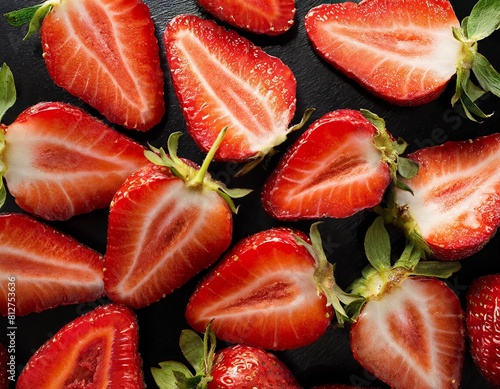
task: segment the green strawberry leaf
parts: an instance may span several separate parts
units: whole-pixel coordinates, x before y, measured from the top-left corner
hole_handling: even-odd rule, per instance
[[[181,363],[174,361],[159,362],[159,368],[155,367],[152,367],[151,370],[152,375],[157,385],[161,389],[179,389],[178,383],[177,379],[179,378],[184,382],[188,377],[192,377],[192,373],[190,371],[186,366]]]
[[[414,275],[433,277],[443,278],[444,279],[448,278],[460,269],[462,267],[458,261],[420,261],[415,267],[411,274]]]
[[[500,2],[497,0],[479,0],[473,8],[469,17],[467,17],[465,34],[469,40],[476,42],[489,36],[496,30],[500,28]]]
[[[397,160],[398,172],[403,178],[410,179],[414,177],[418,174],[419,168],[419,166],[417,162],[410,159],[398,156]]]
[[[385,270],[391,269],[391,248],[390,237],[385,227],[384,217],[377,217],[373,223],[368,229],[365,237],[364,246],[366,255],[370,263],[377,271],[382,272]]]
[[[179,341],[179,345],[183,355],[193,368],[194,368],[196,375],[204,373],[204,346],[203,341],[197,333],[192,330],[187,329],[182,331],[180,337]]]
[[[38,9],[42,7],[42,3],[38,5],[32,6],[17,10],[9,12],[3,15],[6,21],[11,25],[15,27],[20,27],[27,24],[31,22]]]
[[[422,250],[411,240],[407,242],[407,243],[399,259],[394,263],[394,268],[399,267],[406,269],[412,270],[417,266],[419,262],[422,257]]]
[[[5,113],[15,104],[15,102],[17,97],[16,92],[14,78],[12,72],[8,66],[4,63],[0,69],[0,123]]]
[[[490,63],[484,56],[479,53],[476,53],[472,65],[472,72],[473,72],[484,91],[490,92],[499,97],[500,97],[500,75],[493,67]]]

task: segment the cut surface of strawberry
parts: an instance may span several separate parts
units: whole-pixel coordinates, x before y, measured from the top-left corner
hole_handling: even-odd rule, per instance
[[[238,242],[200,283],[190,298],[186,311],[186,318],[191,327],[200,332],[209,324],[218,338],[231,343],[240,343],[267,349],[291,349],[312,343],[324,333],[334,317],[334,313],[331,304],[336,308],[335,301],[338,296],[329,294],[330,287],[334,289],[333,268],[325,259],[321,262],[315,253],[322,252],[314,246],[313,253],[309,250],[304,233],[286,228],[276,228],[259,232]]]
[[[232,238],[232,208],[228,203],[221,184],[205,176],[208,161],[213,157],[213,151],[199,170],[192,162],[180,160],[176,155],[177,141],[177,133],[172,135],[169,141],[169,157],[162,150],[163,160],[157,154],[149,153],[156,162],[148,165],[131,175],[119,189],[112,201],[108,221],[108,237],[105,258],[105,285],[108,296],[114,301],[136,308],[151,304],[185,283],[199,272],[210,265],[228,248]]]
[[[159,123],[165,113],[164,92],[164,76],[160,64],[159,47],[154,25],[148,6],[140,0],[90,0],[74,1],[68,0],[58,1],[48,0],[39,6],[12,12],[6,15],[7,20],[18,26],[31,11],[32,18],[28,32],[28,36],[36,31],[32,26],[41,26],[40,32],[43,55],[49,74],[56,84],[95,108],[110,121],[125,127],[145,131]]]
[[[379,204],[391,180],[391,175],[387,163],[383,160],[381,151],[376,147],[374,138],[377,134],[377,128],[358,111],[350,110],[339,110],[328,113],[311,125],[301,136],[284,156],[275,170],[267,179],[262,190],[262,204],[273,217],[284,220],[330,217],[342,218],[350,216],[359,211]]]
[[[99,307],[67,324],[35,352],[18,378],[17,389],[48,388],[60,387],[65,388],[113,388],[134,389],[145,388],[142,370],[142,360],[138,351],[138,326],[136,316],[130,309],[116,305],[111,304]]]
[[[461,381],[461,370],[465,351],[463,314],[458,297],[453,292],[443,281],[431,278],[414,277],[405,280],[391,289],[379,299],[370,300],[363,308],[360,315],[351,328],[351,348],[356,359],[367,369],[392,387],[428,389],[443,388],[458,388]]]
[[[22,112],[12,124],[1,129],[5,131],[5,145],[1,157],[7,168],[4,174],[8,189],[22,209],[47,220],[65,220],[76,215],[107,207],[117,189],[130,174],[149,162],[144,155],[145,147],[114,130],[79,108],[61,102],[45,102],[31,107]]]
[[[295,9],[295,0],[198,0],[198,3],[206,10],[217,18],[234,26],[258,34],[277,35],[282,34],[289,30],[294,23]]]
[[[243,161],[267,154],[276,146],[285,140],[296,108],[296,81],[291,69],[279,59],[269,55],[248,40],[238,35],[235,31],[227,30],[213,22],[194,15],[179,15],[168,23],[164,36],[168,61],[175,91],[187,123],[187,130],[202,150],[207,151],[213,144],[221,128],[229,128],[225,137],[214,158],[221,160]]]
[[[373,93],[395,104],[408,105],[423,104],[437,97],[455,73],[462,51],[462,44],[453,37],[452,27],[459,28],[459,22],[448,0],[364,0],[358,4],[351,2],[321,5],[310,10],[305,19],[306,31],[314,47],[323,58]]]
[[[10,283],[15,285],[15,315],[25,315],[32,312],[38,312],[61,305],[75,304],[94,300],[104,295],[103,268],[102,258],[98,253],[79,243],[74,239],[58,231],[46,224],[22,214],[5,213],[0,215],[0,274],[4,286],[0,289],[1,298],[0,305],[0,314],[4,316],[9,314],[9,288],[6,286]]]
[[[409,235],[417,240],[424,240],[434,255],[440,259],[456,260],[470,256],[480,250],[494,235],[500,222],[500,134],[493,134],[466,141],[451,141],[444,144],[419,150],[407,157],[418,163],[420,167],[417,176],[405,182],[413,189],[413,195],[397,190],[395,199],[402,212],[402,218],[395,218],[396,224],[402,224]]]
[[[470,286],[467,292],[467,299],[466,322],[471,354],[476,365],[486,379],[496,388],[500,387],[500,361],[498,357],[500,353],[500,346],[498,340],[500,336],[500,323],[498,317],[498,308],[500,305],[500,275],[496,274],[489,274],[475,279]]]

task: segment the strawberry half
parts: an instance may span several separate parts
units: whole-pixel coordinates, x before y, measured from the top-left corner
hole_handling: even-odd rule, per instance
[[[200,332],[209,324],[219,339],[233,343],[240,343],[262,348],[278,350],[295,348],[313,343],[325,332],[332,320],[334,314],[332,306],[339,311],[337,318],[341,324],[343,316],[339,301],[344,295],[335,282],[333,274],[334,268],[327,260],[321,246],[321,241],[315,224],[311,229],[312,245],[306,242],[307,238],[302,232],[284,228],[276,228],[259,232],[242,240],[233,247],[209,274],[200,283],[190,298],[186,311],[186,319],[191,327]]]
[[[397,189],[395,196],[396,207],[387,214],[389,220],[402,227],[410,239],[420,244],[423,250],[440,259],[447,260],[455,260],[467,257],[479,251],[494,235],[500,223],[500,134],[497,133],[472,140],[462,141],[451,141],[444,144],[419,150],[407,156],[419,164],[419,173],[411,179],[405,181],[412,189],[413,195]]]
[[[179,15],[168,23],[164,37],[170,71],[175,91],[186,119],[188,131],[202,150],[207,151],[213,144],[221,128],[228,127],[227,135],[214,157],[219,160],[244,161],[251,159],[260,159],[285,140],[287,134],[291,131],[288,127],[296,109],[296,80],[291,70],[279,59],[268,54],[234,31],[226,30],[213,22],[193,15]]]
[[[39,6],[9,13],[5,16],[11,24],[19,26],[30,21],[29,36],[41,26],[41,40],[44,59],[49,73],[56,84],[95,108],[111,122],[130,128],[145,131],[159,123],[165,113],[164,94],[164,77],[160,64],[159,47],[149,9],[141,0],[83,0],[79,1],[65,0],[60,1],[48,0]]]
[[[452,7],[448,0],[364,0],[359,3],[349,2],[320,5],[310,10],[305,19],[306,31],[316,51],[328,62],[371,92],[392,103],[400,105],[420,105],[435,99],[440,95],[451,78],[457,73],[457,91],[452,100],[453,104],[460,99],[466,113],[486,117],[473,102],[487,90],[500,96],[500,77],[484,57],[477,53],[477,41],[491,34],[496,28],[497,2],[480,1],[469,17],[464,20],[461,27]],[[469,78],[471,70],[477,78],[482,89],[472,84]],[[491,21],[484,21],[491,15]]]
[[[0,278],[4,286],[0,291],[0,314],[4,316],[12,314],[12,309],[15,308],[15,315],[25,315],[32,312],[38,312],[61,305],[75,304],[95,300],[104,295],[103,271],[103,264],[102,257],[96,252],[78,242],[74,239],[58,231],[46,224],[22,214],[0,214]],[[15,290],[15,300],[8,297],[13,297],[7,285],[11,284]]]
[[[407,178],[416,173],[404,172],[401,168],[407,160],[399,157],[407,145],[400,140],[394,141],[385,128],[383,120],[366,111],[362,112],[344,109],[328,113],[314,123],[301,135],[284,156],[275,170],[267,179],[262,190],[262,204],[269,214],[280,220],[293,220],[329,217],[342,218],[350,216],[362,210],[378,205],[391,181],[391,174],[396,181],[397,166]]]
[[[76,215],[107,207],[116,191],[128,175],[148,163],[144,155],[145,148],[138,143],[114,130],[81,109],[61,102],[43,102],[30,107],[24,111],[8,126],[0,124],[0,208],[4,203],[6,196],[6,189],[1,178],[4,177],[10,192],[22,209],[46,220],[66,220]],[[5,112],[15,103],[16,95],[13,76],[9,68],[4,64],[0,70],[0,82],[5,91],[0,100],[0,123]]]
[[[105,286],[108,296],[114,301],[136,308],[143,307],[158,300],[182,285],[203,269],[209,266],[228,248],[232,238],[232,211],[236,211],[230,197],[244,196],[249,191],[227,189],[223,184],[205,176],[209,164],[224,134],[224,129],[201,168],[197,169],[193,162],[178,159],[176,152],[180,133],[171,134],[168,144],[169,156],[162,149],[149,152],[148,156],[153,162],[131,175],[118,190],[111,204],[108,223],[108,235],[105,259]]]
[[[145,388],[142,370],[142,361],[138,351],[138,326],[136,316],[130,309],[116,305],[110,304],[99,307],[67,324],[35,352],[20,375],[17,384],[16,389],[28,389],[37,388],[41,389],[58,387],[63,388],[113,388],[134,389]]]
[[[273,354],[259,348],[243,345],[235,345],[224,348],[216,353],[216,338],[208,325],[203,340],[193,330],[186,330],[182,331],[179,342],[183,354],[193,367],[194,373],[186,366],[176,361],[160,362],[160,368],[151,368],[154,379],[160,389],[167,389],[175,387],[187,387],[195,389],[240,389],[273,388],[301,389],[301,387],[287,366]]]
[[[207,11],[217,18],[236,27],[258,34],[277,35],[282,34],[289,30],[294,23],[294,18],[296,10],[294,0],[198,0],[198,3]]]
[[[352,293],[363,296],[365,301],[350,330],[352,352],[356,360],[366,369],[391,387],[411,389],[459,388],[465,351],[465,328],[463,320],[464,313],[457,296],[443,281],[431,276],[448,277],[461,266],[451,262],[420,262],[420,251],[412,243],[408,244],[398,260],[392,265],[391,260],[390,237],[384,227],[384,221],[380,216],[368,230],[365,245],[367,256],[371,264],[363,272],[363,277],[353,283]]]
[[[500,346],[498,342],[498,338],[500,334],[498,314],[498,307],[500,303],[500,275],[496,274],[492,274],[476,278],[469,287],[467,294],[466,326],[470,343],[470,352],[478,368],[486,379],[496,388],[500,387],[500,361],[498,357],[500,353]]]

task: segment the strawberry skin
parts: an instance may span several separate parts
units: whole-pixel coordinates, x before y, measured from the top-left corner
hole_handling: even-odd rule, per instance
[[[193,15],[179,15],[170,21],[164,34],[164,38],[169,66],[175,91],[185,117],[188,131],[202,150],[208,151],[222,128],[229,128],[223,141],[214,158],[221,160],[244,161],[269,153],[272,148],[285,140],[289,125],[294,115],[296,106],[296,80],[291,70],[279,59],[269,55],[246,39],[240,36],[234,31],[226,30],[209,20],[205,20]]]
[[[294,0],[198,0],[198,3],[206,10],[217,18],[236,27],[258,34],[279,35],[284,33],[289,30],[294,23],[294,18],[296,10]]]
[[[310,10],[305,19],[306,30],[314,48],[324,59],[346,75],[359,83],[370,92],[396,105],[418,105],[426,103],[437,98],[455,74],[462,52],[462,44],[453,37],[452,27],[459,27],[459,22],[448,0],[364,0],[359,3],[349,2],[334,4],[324,4]]]
[[[467,302],[466,323],[470,345],[470,352],[478,368],[486,379],[496,388],[500,387],[500,361],[498,357],[500,353],[500,344],[498,340],[500,336],[500,330],[498,318],[498,308],[500,304],[500,275],[496,274],[492,274],[476,278],[470,286],[467,293]]]
[[[493,134],[472,140],[448,142],[442,145],[419,150],[407,157],[416,161],[420,166],[418,175],[405,182],[413,191],[414,195],[400,190],[396,191],[396,202],[404,213],[403,217],[410,220],[406,227],[410,230],[415,230],[427,243],[435,257],[445,260],[455,260],[467,257],[479,251],[495,233],[500,223],[500,134]]]
[[[215,357],[213,367],[210,373],[213,379],[208,384],[208,389],[243,389],[266,388],[277,388],[300,389],[301,387],[287,366],[273,354],[259,348],[243,345],[237,345],[225,348],[218,352]]]
[[[28,362],[18,379],[17,389],[48,388],[84,388],[88,389],[107,388],[134,389],[145,388],[142,370],[142,361],[138,351],[138,326],[136,316],[130,309],[116,305],[110,304],[105,306],[101,306],[69,323],[60,330],[54,336],[38,349]]]
[[[459,388],[465,348],[463,314],[459,299],[443,281],[434,278],[412,277],[403,280],[400,284],[394,285],[384,294],[368,301],[351,329],[351,347],[354,356],[367,370],[392,387],[410,389]]]
[[[205,190],[201,192],[189,189],[183,180],[175,176],[166,167],[149,164],[129,177],[117,192],[112,202],[109,216],[107,249],[105,256],[105,285],[108,296],[116,302],[137,308],[151,304],[181,286],[200,271],[213,263],[229,246],[232,236],[232,213],[226,203],[215,191]]]
[[[190,298],[186,312],[186,319],[193,329],[202,332],[212,319],[211,328],[219,339],[233,343],[241,343],[268,349],[291,349],[312,343],[324,333],[329,325],[333,314],[331,306],[327,307],[325,295],[318,295],[318,288],[314,281],[314,260],[305,247],[297,243],[295,235],[304,237],[303,233],[284,228],[277,228],[257,233],[237,243],[202,281]]]
[[[43,21],[41,32],[43,55],[49,74],[57,85],[65,89],[99,111],[110,121],[128,128],[145,131],[159,123],[165,113],[164,94],[164,76],[160,66],[159,47],[149,9],[141,0],[83,0],[79,1],[64,0],[53,3],[52,8]]]
[[[377,128],[358,111],[350,110],[338,110],[327,114],[312,124],[301,136],[281,160],[278,166],[265,182],[262,192],[262,204],[271,216],[281,220],[288,220],[330,217],[341,218],[350,216],[364,209],[376,206],[380,203],[391,178],[388,166],[381,158],[381,152],[374,146],[373,139]]]
[[[127,176],[148,163],[144,155],[144,147],[107,126],[80,109],[64,103],[54,102],[36,104],[22,112],[14,122],[5,129],[5,148],[1,157],[7,166],[5,177],[9,191],[15,198],[17,203],[23,210],[47,220],[66,220],[73,216],[108,206],[114,194]]]
[[[4,316],[8,314],[11,301],[7,284],[15,283],[15,314],[20,316],[33,312],[38,312],[58,306],[92,301],[104,295],[103,270],[103,264],[102,257],[96,252],[82,245],[72,238],[59,232],[48,225],[23,214],[0,214],[0,271],[2,282],[6,287],[1,289],[0,314]]]

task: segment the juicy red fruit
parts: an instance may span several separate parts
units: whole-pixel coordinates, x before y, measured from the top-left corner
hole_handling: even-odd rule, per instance
[[[15,314],[19,316],[41,311],[63,305],[82,303],[88,301],[92,301],[104,295],[103,268],[102,257],[96,252],[51,227],[28,216],[20,214],[0,214],[0,223],[0,278],[5,288],[1,290],[0,309],[0,315],[12,314],[9,310],[9,291],[7,285],[12,282],[15,286]]]
[[[295,0],[198,0],[198,3],[205,9],[217,18],[234,26],[243,29],[259,34],[276,35],[282,34],[289,30],[294,23],[295,9]]]
[[[402,105],[420,105],[437,98],[455,74],[462,50],[460,42],[454,38],[451,27],[459,27],[459,22],[448,0],[364,0],[358,4],[351,2],[321,5],[310,10],[305,19],[306,31],[315,49],[324,59],[371,92],[395,104]]]
[[[62,220],[108,206],[114,194],[126,177],[148,162],[144,155],[144,147],[109,127],[79,108],[64,103],[49,102],[36,104],[22,112],[12,124],[5,128],[5,147],[1,158],[8,168],[4,175],[9,191],[23,210],[48,220]]]
[[[500,387],[500,362],[498,356],[500,353],[500,324],[498,318],[498,308],[500,304],[500,275],[496,274],[492,274],[479,277],[473,281],[468,290],[467,295],[467,309],[466,322],[470,346],[470,351],[474,361],[484,377],[495,387]]]
[[[325,295],[319,295],[314,279],[314,260],[305,247],[297,243],[295,236],[304,237],[303,233],[283,228],[276,228],[258,233],[240,241],[201,282],[191,297],[186,310],[187,322],[197,331],[203,331],[206,325],[212,320],[211,327],[218,338],[228,342],[245,344],[268,349],[287,349],[299,347],[313,342],[325,332],[331,321],[333,313],[331,306],[327,307]]]
[[[139,0],[85,0],[75,1],[65,0],[53,4],[52,8],[43,21],[41,32],[43,55],[48,71],[54,82],[98,110],[110,121],[134,129],[145,131],[159,123],[165,112],[165,108],[163,96],[164,76],[160,66],[159,48],[148,6]]]
[[[391,180],[388,164],[383,161],[381,152],[375,147],[373,139],[377,129],[359,111],[347,110],[338,110],[325,115],[310,126],[284,156],[275,170],[265,182],[262,192],[262,201],[265,208],[273,217],[283,220],[330,217],[343,218],[367,208],[373,207],[379,204]]]
[[[106,306],[99,307],[67,324],[39,349],[35,353],[28,362],[18,379],[17,388],[22,389],[63,387],[68,388],[113,388],[134,389],[145,388],[142,371],[142,361],[138,351],[138,329],[137,320],[134,313],[126,308],[111,304]]]
[[[294,115],[296,107],[296,80],[291,70],[280,59],[271,56],[234,31],[226,30],[212,21],[203,19],[193,15],[179,15],[169,22],[164,34],[165,46],[174,88],[185,117],[188,131],[202,150],[207,151],[212,145],[221,129],[227,127],[228,131],[221,146],[217,151],[215,158],[220,160],[245,161],[268,153],[275,146],[285,141],[289,125]]]

